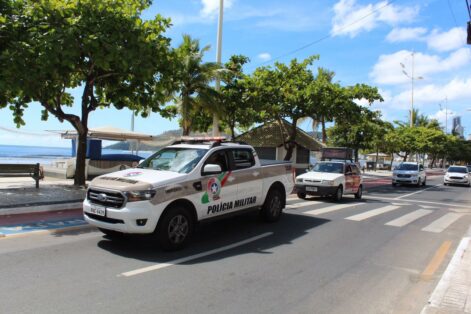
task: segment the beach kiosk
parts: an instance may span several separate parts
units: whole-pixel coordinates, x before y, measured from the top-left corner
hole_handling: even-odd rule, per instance
[[[87,178],[91,178],[100,175],[137,166],[140,160],[145,158],[138,156],[140,142],[154,142],[155,136],[129,131],[109,126],[89,129],[87,137],[86,168],[86,174]],[[117,141],[130,141],[133,145],[133,149],[131,154],[102,154],[102,140]],[[55,168],[65,170],[65,178],[73,178],[75,173],[75,158],[62,160],[55,163]],[[71,147],[71,153],[72,157],[76,157],[78,135],[75,130],[60,131],[60,134],[63,139],[70,139],[72,144]]]

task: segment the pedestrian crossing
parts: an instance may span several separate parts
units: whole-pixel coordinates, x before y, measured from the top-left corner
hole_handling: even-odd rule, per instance
[[[438,233],[442,232],[451,226],[466,214],[462,213],[448,212],[442,211],[443,207],[426,206],[408,203],[391,202],[391,203],[355,201],[339,204],[335,204],[319,200],[305,200],[290,198],[287,201],[286,209],[295,211],[303,215],[314,216],[318,216],[331,214],[344,215],[343,219],[358,222],[365,221],[386,214],[393,214],[397,213],[395,218],[383,224],[387,226],[400,228],[416,222],[419,224],[422,218],[425,222],[420,230],[425,232]],[[433,217],[436,219],[431,222],[427,217]],[[404,210],[408,211],[404,215]],[[434,215],[439,216],[437,219]]]

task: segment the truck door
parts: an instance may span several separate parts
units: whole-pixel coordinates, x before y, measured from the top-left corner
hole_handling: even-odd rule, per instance
[[[205,161],[201,170],[201,185],[203,193],[200,200],[201,206],[199,209],[199,215],[202,219],[220,215],[230,212],[234,210],[234,203],[237,197],[237,181],[230,170],[229,165],[228,152],[226,148],[212,153]],[[222,170],[222,172],[218,174],[208,174],[204,173],[204,166],[207,164],[216,164],[220,166]]]
[[[354,186],[354,177],[353,173],[352,168],[350,165],[346,165],[345,168],[345,192],[349,193],[353,192]]]
[[[353,176],[353,193],[356,193],[361,183],[361,172],[359,168],[355,165],[352,165],[351,168],[352,168]]]
[[[252,149],[248,148],[242,148],[238,149],[229,149],[229,155],[232,172],[237,181],[237,199],[235,203],[236,209],[250,208],[260,204],[262,200],[263,182],[262,174],[260,168],[256,166],[255,159],[252,152]]]

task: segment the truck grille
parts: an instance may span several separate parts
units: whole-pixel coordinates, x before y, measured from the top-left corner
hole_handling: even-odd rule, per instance
[[[116,208],[122,208],[125,202],[125,198],[123,194],[119,192],[102,191],[93,189],[89,189],[87,193],[87,198],[91,203],[107,207]]]
[[[398,174],[397,177],[402,178],[410,178],[411,176],[412,175],[404,174]]]

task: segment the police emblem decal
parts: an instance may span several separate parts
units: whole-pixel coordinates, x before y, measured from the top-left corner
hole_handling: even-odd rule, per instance
[[[207,191],[208,195],[212,197],[213,200],[217,200],[220,198],[219,195],[221,191],[221,183],[218,178],[214,177],[209,180],[207,186]]]

